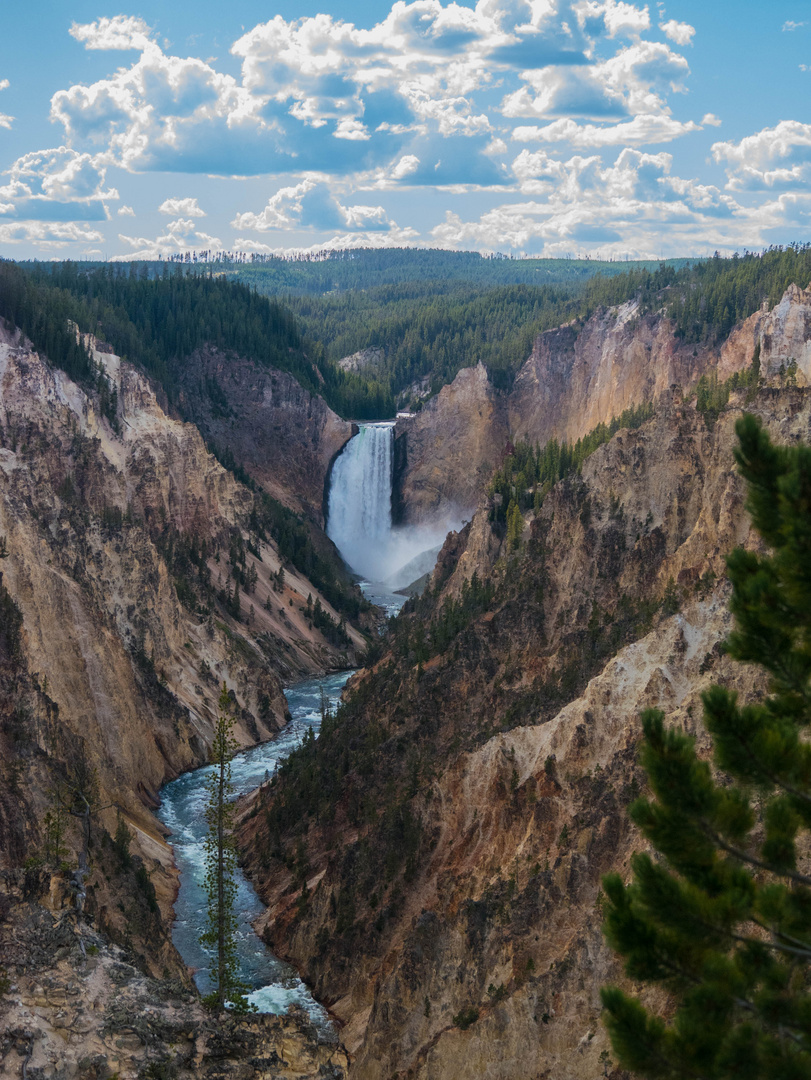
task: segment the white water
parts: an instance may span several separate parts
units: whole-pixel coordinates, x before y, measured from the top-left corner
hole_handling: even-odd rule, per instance
[[[382,581],[386,576],[388,549],[392,531],[391,498],[392,494],[393,422],[362,425],[358,434],[351,439],[333,465],[329,495],[327,532],[351,568],[358,574],[373,581]]]
[[[403,587],[435,565],[429,549],[439,549],[448,531],[459,526],[459,521],[446,520],[421,526],[392,528],[392,481],[394,422],[361,424],[359,433],[348,442],[333,466],[328,502],[327,531],[349,567],[364,580],[365,591],[380,592],[379,583],[385,583],[389,592]],[[426,566],[407,580],[401,580],[399,571],[422,554],[426,554]]]

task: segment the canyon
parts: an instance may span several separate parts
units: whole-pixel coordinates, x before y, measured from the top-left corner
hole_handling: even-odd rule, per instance
[[[766,304],[715,345],[684,343],[668,319],[631,301],[540,335],[509,390],[497,388],[483,364],[464,369],[414,416],[397,419],[391,443],[391,526],[427,530],[452,524],[424,596],[410,601],[386,638],[327,537],[330,484],[343,450],[358,430],[287,374],[205,346],[187,360],[172,407],[145,375],[91,336],[82,340],[118,398],[114,422],[102,413],[97,396],[53,367],[11,326],[0,336],[0,595],[7,625],[0,627],[0,985],[4,1012],[0,1059],[13,1076],[26,1065],[58,1080],[164,1075],[402,1080],[586,1080],[627,1075],[607,1063],[598,990],[606,982],[628,985],[600,930],[600,878],[611,869],[627,875],[630,856],[641,844],[624,811],[646,782],[636,758],[639,711],[656,704],[709,750],[701,719],[701,691],[717,680],[747,696],[763,691],[756,671],[731,664],[721,646],[731,626],[724,558],[735,545],[755,546],[732,456],[735,420],[751,410],[782,443],[811,438],[811,292],[793,284],[771,309]],[[270,740],[290,719],[282,687],[307,676],[359,666],[346,691],[339,722],[313,748],[314,807],[295,813],[296,762],[240,804],[244,866],[268,907],[258,928],[275,953],[294,962],[337,1022],[337,1037],[313,1031],[303,1016],[231,1018],[221,1031],[200,1006],[169,934],[178,878],[165,828],[155,815],[162,784],[207,761],[220,686],[229,688],[240,748]],[[524,515],[518,544],[509,541],[487,488],[494,470],[518,442],[576,441],[630,408],[653,403],[653,416],[634,430],[621,429]],[[22,864],[45,843],[54,790],[83,771],[96,787],[92,863],[83,922],[67,870]],[[755,364],[761,385],[734,390],[716,418],[698,410],[693,389],[701,375],[727,379]],[[292,563],[280,536],[292,528],[324,570],[321,588]],[[124,865],[112,839],[122,820],[131,834],[133,863]],[[228,452],[251,481],[243,484],[210,451]]]

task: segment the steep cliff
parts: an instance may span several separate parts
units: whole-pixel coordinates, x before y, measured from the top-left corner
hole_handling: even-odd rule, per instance
[[[153,811],[163,782],[206,761],[221,683],[231,691],[241,746],[270,738],[288,719],[280,680],[348,664],[365,641],[303,575],[286,565],[266,530],[256,498],[208,454],[197,428],[166,416],[145,378],[108,351],[92,353],[116,390],[118,406],[114,424],[99,415],[98,402],[35,352],[15,333],[4,331],[0,347],[0,537],[4,537],[3,584],[19,621],[3,700],[4,780],[0,866],[40,854],[47,841],[42,819],[57,806],[56,789],[82,772],[99,808],[92,827],[97,841],[115,833],[119,812],[134,836],[133,848],[151,874],[156,896],[145,886],[146,908],[164,918],[143,925],[143,955],[154,971],[177,962],[165,933],[176,884],[171,855]],[[127,928],[126,904],[97,869],[87,888],[97,918],[120,936]],[[68,819],[63,840],[68,851],[79,845],[78,825]],[[307,597],[321,600],[323,628],[313,625]],[[17,808],[4,792],[26,792]]]
[[[636,764],[639,710],[655,704],[707,744],[700,725],[700,691],[719,680],[748,696],[759,689],[757,673],[728,662],[720,646],[730,627],[723,557],[735,544],[753,544],[741,486],[732,464],[733,426],[745,403],[740,391],[712,425],[678,394],[665,392],[651,421],[634,431],[622,431],[587,460],[582,473],[553,487],[514,553],[489,521],[489,507],[483,504],[465,533],[450,538],[434,576],[434,592],[401,615],[385,656],[350,684],[348,703],[322,736],[257,796],[243,829],[250,870],[270,905],[264,934],[305,968],[318,993],[346,1023],[341,1035],[354,1056],[350,1075],[368,1080],[407,1075],[426,1080],[488,1075],[504,1080],[549,1077],[589,1080],[600,1073],[599,1055],[608,1045],[599,1020],[599,985],[622,974],[600,933],[599,884],[603,872],[627,872],[630,853],[641,845],[624,812],[645,781]],[[810,437],[811,395],[807,390],[771,388],[748,403],[780,441]]]
[[[352,424],[339,418],[321,398],[304,390],[292,375],[248,360],[207,348],[196,351],[184,361],[179,377],[181,390],[179,403],[186,417],[196,423],[206,438],[231,453],[265,490],[293,509],[307,514],[314,521],[323,526],[323,500],[325,483],[332,460],[352,435]]]
[[[759,350],[760,371],[768,377],[796,360],[800,385],[811,381],[811,292],[792,284],[771,312],[766,305],[743,322],[720,345],[686,344],[674,334],[674,324],[659,313],[642,314],[638,299],[597,313],[583,323],[576,321],[538,336],[508,395],[495,390],[482,366],[466,369],[413,419],[399,420],[401,519],[414,524],[430,516],[471,511],[476,505],[481,478],[494,467],[507,442],[523,440],[542,444],[552,437],[572,443],[627,409],[658,400],[674,384],[688,391],[702,375],[715,372],[721,381],[749,367]]]
[[[409,418],[398,419],[395,430],[395,506],[399,524],[423,524],[446,520],[458,520],[474,508],[482,488],[506,442],[508,433],[506,403],[490,383],[485,366],[481,364],[465,369],[418,413]]]

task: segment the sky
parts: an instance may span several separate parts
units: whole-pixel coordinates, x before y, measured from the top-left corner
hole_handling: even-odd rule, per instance
[[[481,0],[474,2],[349,0],[146,1],[111,5],[105,0],[0,0],[0,256],[10,258],[145,259],[193,251],[264,253],[378,246],[438,247],[552,257],[651,258],[728,253],[811,239],[811,0],[676,0],[647,4],[610,0]]]

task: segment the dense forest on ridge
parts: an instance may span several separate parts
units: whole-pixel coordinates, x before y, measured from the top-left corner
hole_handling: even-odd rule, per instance
[[[117,352],[145,368],[173,401],[182,360],[206,343],[290,373],[310,392],[320,394],[343,418],[366,419],[391,416],[397,404],[416,403],[452,380],[461,368],[483,361],[497,385],[507,388],[529,354],[536,335],[568,321],[587,319],[595,310],[640,298],[642,313],[662,311],[675,322],[677,336],[688,342],[717,342],[764,302],[774,305],[792,281],[811,281],[811,245],[793,245],[729,258],[637,264],[484,258],[472,252],[348,252],[318,261],[276,259],[253,263],[21,264],[0,261],[0,315],[22,327],[38,347],[73,376],[93,381],[98,375],[66,329],[67,319],[111,342]],[[381,351],[361,372],[342,371],[337,360],[369,348]]]

